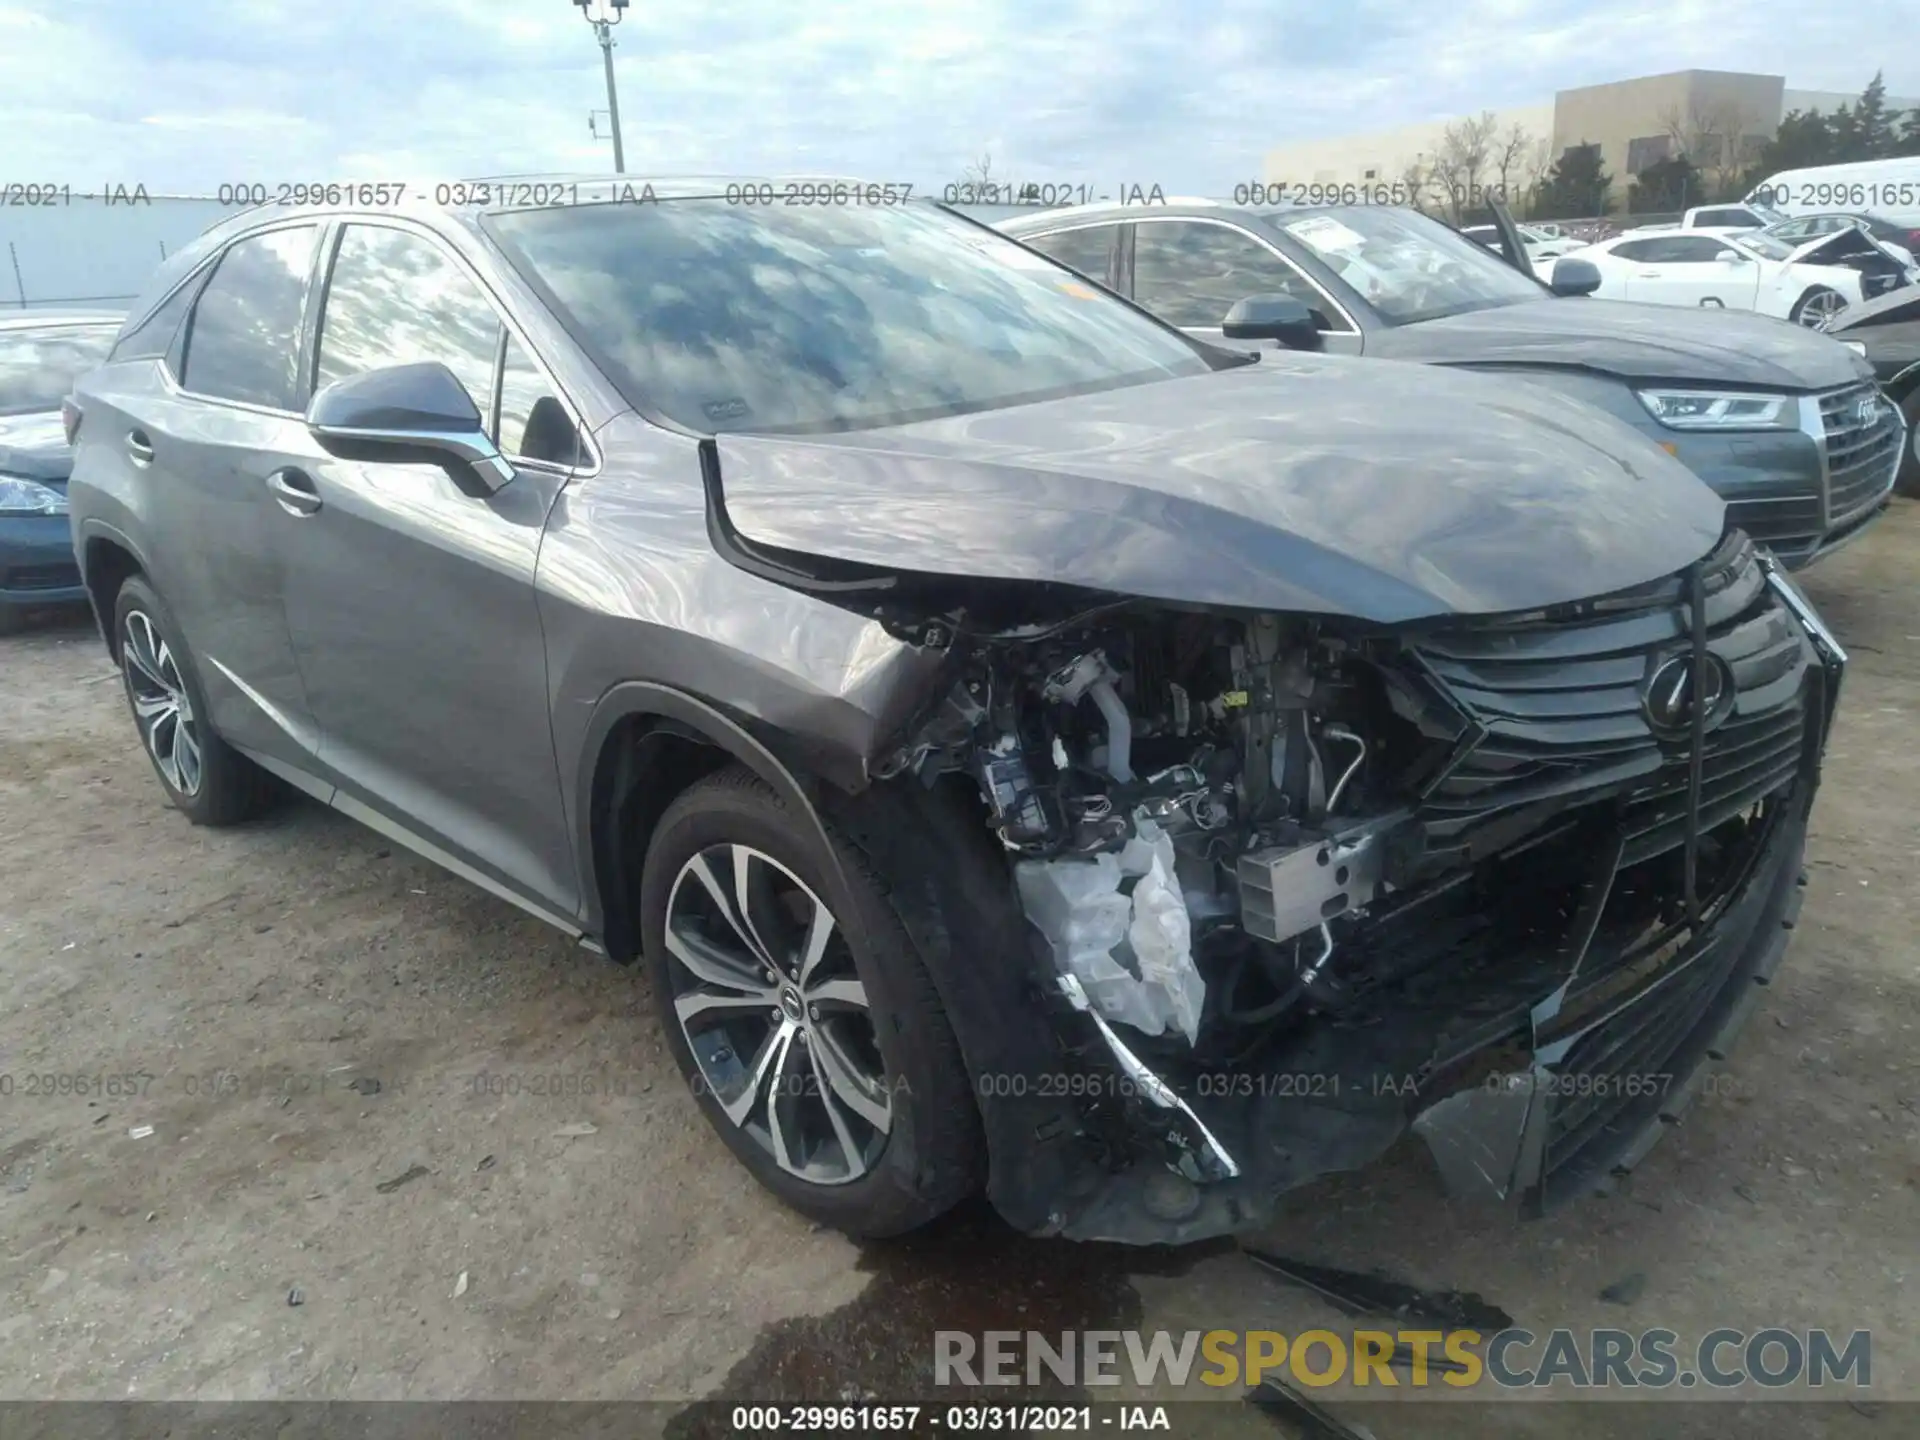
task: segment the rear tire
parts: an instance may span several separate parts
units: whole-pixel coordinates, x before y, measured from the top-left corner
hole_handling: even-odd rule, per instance
[[[736,765],[695,783],[666,809],[651,839],[641,876],[640,934],[669,1046],[698,1103],[727,1146],[768,1190],[807,1217],[859,1238],[894,1236],[929,1223],[978,1188],[984,1166],[978,1117],[959,1047],[926,969],[877,878],[856,849],[828,830],[848,893],[837,898],[815,829],[754,774]]]
[[[1920,498],[1920,382],[1916,384],[1900,404],[1909,428],[1905,448],[1895,484],[1896,491],[1903,495]]]
[[[193,662],[170,611],[143,576],[135,575],[125,580],[114,602],[114,645],[129,706],[144,750],[169,799],[195,824],[223,827],[254,818],[268,809],[281,792],[272,777],[221,739],[206,720],[210,712]]]
[[[1789,317],[1793,323],[1816,329],[1828,319],[1846,308],[1848,302],[1840,292],[1825,286],[1812,286],[1794,304]]]

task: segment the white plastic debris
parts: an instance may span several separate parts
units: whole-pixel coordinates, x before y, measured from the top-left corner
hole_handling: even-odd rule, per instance
[[[452,1292],[453,1298],[460,1298],[467,1292],[469,1285],[469,1272],[463,1270],[459,1274]]]
[[[130,1138],[135,1139],[147,1138],[155,1133],[155,1127],[149,1124],[131,1126],[128,1132]]]
[[[1158,1035],[1173,1027],[1195,1043],[1206,990],[1192,958],[1189,916],[1175,875],[1175,856],[1171,839],[1150,821],[1142,820],[1121,854],[1043,861],[1020,861],[1015,878],[1025,912],[1050,943],[1057,967],[1077,977],[1096,1011],[1111,1023],[1125,1023],[1144,1034]],[[1130,895],[1122,891],[1126,881],[1134,881]]]

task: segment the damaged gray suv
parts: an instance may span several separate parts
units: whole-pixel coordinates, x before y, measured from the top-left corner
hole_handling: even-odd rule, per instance
[[[141,738],[170,799],[197,823],[239,822],[294,786],[645,972],[693,1103],[756,1178],[805,1214],[858,1235],[906,1231],[981,1188],[1016,1227],[1078,1238],[1178,1242],[1258,1226],[1289,1187],[1366,1164],[1412,1127],[1447,1179],[1535,1214],[1630,1167],[1682,1108],[1774,969],[1798,908],[1804,834],[1845,657],[1798,592],[1682,465],[1624,424],[1549,391],[1411,365],[1275,352],[1257,362],[1187,337],[1037,253],[945,209],[841,184],[826,205],[749,204],[787,185],[562,181],[463,186],[465,205],[248,211],[171,258],[71,407],[75,544]]]

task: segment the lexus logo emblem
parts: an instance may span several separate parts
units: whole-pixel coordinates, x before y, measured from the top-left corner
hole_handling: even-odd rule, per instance
[[[1694,664],[1691,652],[1669,658],[1656,668],[1641,701],[1649,728],[1659,737],[1676,738],[1689,734],[1693,723],[1694,689]],[[1736,697],[1734,680],[1728,663],[1710,651],[1706,657],[1703,694],[1705,729],[1711,730],[1726,718]]]

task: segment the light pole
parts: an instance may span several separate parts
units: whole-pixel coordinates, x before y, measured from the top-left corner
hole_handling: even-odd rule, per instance
[[[593,27],[603,54],[616,173],[625,174],[623,145],[613,63],[613,46],[612,29],[623,20],[629,0],[601,0],[611,14],[611,18],[597,17],[592,13],[594,0],[572,0],[583,16]]]

